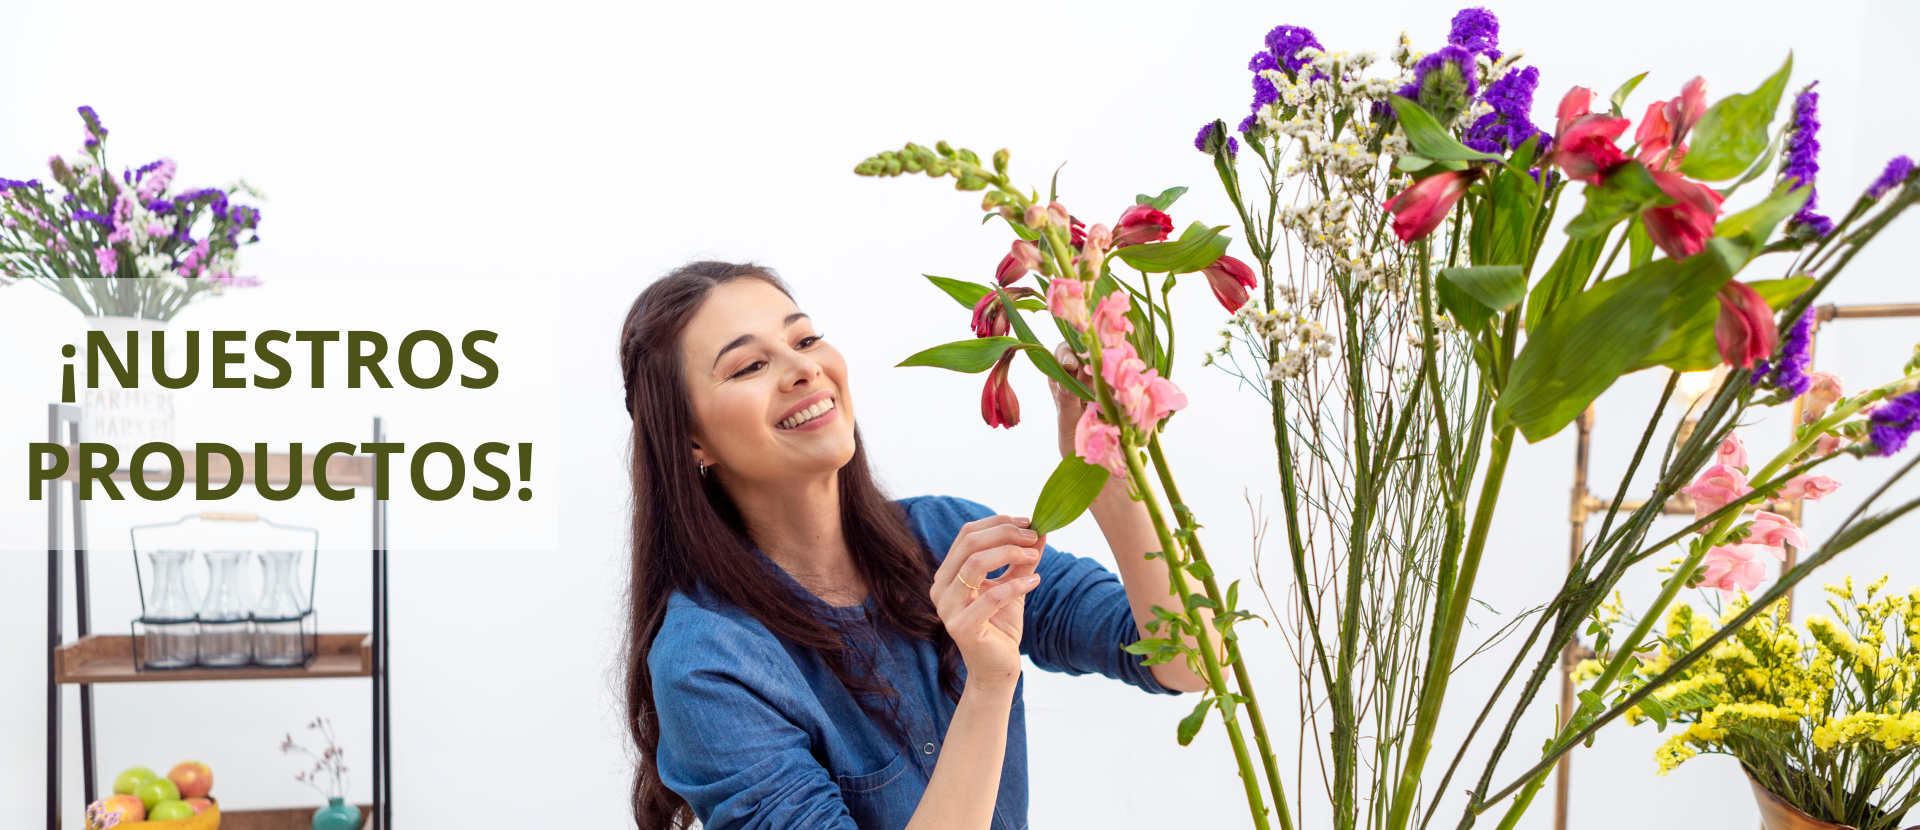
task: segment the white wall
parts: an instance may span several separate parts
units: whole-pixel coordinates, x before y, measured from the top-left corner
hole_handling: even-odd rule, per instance
[[[921,272],[983,280],[1006,246],[1004,234],[975,225],[974,197],[922,179],[870,181],[849,173],[859,158],[910,140],[1014,151],[1014,172],[1039,186],[1063,160],[1062,199],[1084,217],[1114,216],[1138,193],[1189,184],[1175,220],[1230,221],[1206,159],[1187,148],[1200,122],[1244,113],[1247,57],[1277,23],[1308,25],[1332,48],[1387,50],[1403,28],[1428,48],[1442,40],[1453,6],[1399,2],[1320,7],[1228,2],[1195,12],[1164,4],[654,4],[10,2],[2,7],[0,176],[40,175],[47,154],[74,151],[79,103],[102,112],[116,165],[173,156],[184,184],[245,178],[268,193],[262,241],[243,260],[267,285],[187,310],[180,328],[493,329],[502,332],[503,387],[483,393],[183,394],[182,440],[361,441],[371,415],[387,416],[394,441],[536,441],[536,501],[484,513],[469,502],[428,503],[399,488],[392,508],[396,813],[407,826],[621,826],[628,775],[612,674],[619,625],[627,428],[613,352],[621,313],[648,278],[693,258],[754,259],[777,267],[850,360],[872,454],[895,494],[952,493],[1022,513],[1053,463],[1042,379],[1016,371],[1030,426],[994,433],[977,421],[977,378],[890,367],[911,350],[965,334],[965,314],[919,279]],[[1650,69],[1639,103],[1704,73],[1719,94],[1750,88],[1794,48],[1799,79],[1822,79],[1823,192],[1842,205],[1895,153],[1919,151],[1903,49],[1920,30],[1920,15],[1902,3],[1667,3],[1653,16],[1533,3],[1500,5],[1505,48],[1525,47],[1542,70],[1541,121],[1568,85],[1607,88]],[[1245,825],[1237,783],[1217,724],[1184,750],[1171,733],[1192,700],[1144,697],[1108,681],[1030,673],[1028,695],[1035,826]],[[369,796],[365,681],[101,689],[102,770],[200,757],[216,767],[225,801],[238,807],[306,803],[274,742],[316,712],[332,715],[347,734],[358,800]],[[1274,502],[1269,434],[1259,399],[1191,362],[1218,324],[1204,291],[1188,285],[1179,338],[1190,347],[1179,378],[1194,402],[1167,438],[1224,573],[1245,575],[1251,563],[1244,496]],[[0,506],[0,666],[0,826],[38,826],[41,816],[44,512],[10,486]],[[1662,735],[1616,729],[1576,756],[1575,827],[1611,827],[1623,813],[1653,827],[1751,824],[1752,806],[1732,760],[1711,757],[1655,779],[1650,754]],[[1509,614],[1545,600],[1563,569],[1571,439],[1564,435],[1517,452],[1479,591],[1494,608]],[[80,317],[32,285],[0,290],[0,434],[15,448],[44,434],[44,404],[58,394],[58,346],[81,331]],[[323,609],[331,629],[366,626],[365,502],[285,506],[284,515],[324,526]],[[1843,322],[1821,341],[1820,363],[1859,383],[1890,375],[1920,330],[1912,321]],[[95,503],[97,626],[120,626],[135,602],[119,541],[124,526],[191,507]],[[1840,302],[1915,301],[1912,231],[1898,228],[1829,295]],[[1594,489],[1617,477],[1657,386],[1637,376],[1600,401]],[[1834,569],[1920,582],[1905,545],[1889,534]],[[1282,643],[1257,635],[1249,647],[1276,721],[1293,697]],[[1846,469],[1847,491],[1808,513],[1817,535],[1890,467],[1882,461]],[[1497,651],[1460,672],[1455,698],[1463,710],[1491,685]],[[1547,734],[1552,713],[1541,707],[1515,738],[1515,764]],[[1091,524],[1057,533],[1061,548],[1100,555]],[[1777,444],[1784,425],[1763,422],[1749,432],[1756,449]],[[1629,599],[1651,597],[1652,573],[1630,576]],[[1545,827],[1552,806],[1543,800],[1522,826]]]

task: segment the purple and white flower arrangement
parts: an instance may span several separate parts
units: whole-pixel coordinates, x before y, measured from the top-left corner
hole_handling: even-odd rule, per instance
[[[192,301],[233,288],[257,285],[257,278],[237,274],[239,248],[258,242],[259,208],[235,201],[241,195],[260,196],[242,181],[227,188],[173,189],[177,164],[167,157],[114,174],[105,155],[108,130],[91,106],[77,109],[85,127],[79,154],[49,158],[48,182],[0,178],[0,285],[31,280],[58,293],[89,316],[121,316],[166,321]]]

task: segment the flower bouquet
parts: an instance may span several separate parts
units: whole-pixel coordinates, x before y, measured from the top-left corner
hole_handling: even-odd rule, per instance
[[[229,201],[241,192],[258,197],[244,182],[227,189],[209,188],[170,192],[177,166],[165,157],[114,177],[108,168],[104,146],[108,131],[91,107],[80,107],[85,133],[80,154],[71,158],[51,157],[48,165],[57,193],[38,180],[0,179],[0,285],[30,279],[59,294],[89,317],[124,317],[165,322],[194,300],[232,288],[256,285],[258,279],[235,275],[238,248],[258,241],[259,209]]]
[[[1848,577],[1842,584],[1825,586],[1833,616],[1816,615],[1806,618],[1807,639],[1788,620],[1784,603],[1750,619],[1626,714],[1630,722],[1683,726],[1655,753],[1661,776],[1704,751],[1737,757],[1754,783],[1809,819],[1871,830],[1891,830],[1920,799],[1920,707],[1913,692],[1920,687],[1920,587],[1901,595],[1885,593],[1886,577],[1866,587],[1864,598]],[[1669,610],[1657,649],[1632,670],[1637,679],[1658,676],[1717,632],[1712,620],[1685,603]],[[1742,595],[1727,606],[1727,621],[1750,607]],[[1586,674],[1599,670],[1596,662],[1581,666]]]
[[[1123,477],[1154,523],[1174,594],[1133,650],[1150,662],[1185,659],[1211,686],[1176,732],[1184,745],[1216,710],[1236,758],[1254,826],[1293,828],[1296,814],[1340,829],[1426,827],[1476,740],[1492,736],[1457,821],[1463,828],[1511,797],[1499,827],[1513,828],[1561,755],[1648,698],[1719,643],[1711,637],[1652,677],[1628,671],[1659,618],[1687,585],[1742,586],[1766,572],[1760,549],[1793,543],[1808,555],[1730,622],[1732,632],[1834,556],[1919,505],[1920,498],[1874,511],[1882,487],[1827,541],[1814,545],[1777,514],[1748,525],[1742,514],[1770,499],[1816,498],[1836,486],[1812,469],[1842,457],[1898,453],[1920,421],[1920,362],[1908,361],[1885,383],[1845,398],[1835,380],[1785,451],[1750,470],[1732,429],[1753,411],[1816,394],[1805,337],[1814,300],[1920,193],[1910,162],[1900,159],[1835,222],[1815,212],[1817,96],[1808,85],[1777,129],[1792,60],[1753,90],[1712,101],[1701,78],[1646,106],[1637,126],[1624,113],[1643,75],[1624,82],[1596,111],[1593,92],[1576,85],[1560,99],[1551,135],[1530,120],[1540,73],[1498,45],[1498,20],[1482,8],[1456,15],[1445,45],[1423,54],[1405,34],[1387,57],[1326,50],[1307,28],[1278,26],[1251,59],[1253,112],[1232,132],[1223,120],[1204,125],[1194,141],[1231,199],[1249,259],[1227,256],[1229,225],[1193,221],[1176,238],[1170,212],[1185,187],[1139,197],[1110,224],[1084,224],[1058,198],[1014,183],[1007,154],[913,144],[860,161],[856,174],[951,176],[1015,236],[988,283],[932,278],[970,313],[974,337],[920,351],[902,363],[988,374],[980,405],[988,425],[1013,427],[1020,413],[1006,376],[1019,355],[1085,403],[1070,456],[1053,471],[1032,514],[1036,531],[1060,527],[1079,514],[1114,474]],[[1284,626],[1301,661],[1303,742],[1296,765],[1321,764],[1327,798],[1290,797],[1234,626],[1254,618],[1207,560],[1197,506],[1182,499],[1159,435],[1188,401],[1175,384],[1174,302],[1180,277],[1196,273],[1230,314],[1221,343],[1199,361],[1235,376],[1269,404],[1288,566]],[[1603,523],[1557,592],[1490,635],[1522,643],[1484,701],[1449,701],[1449,680],[1462,659],[1476,581],[1516,441],[1555,435],[1622,376],[1646,369],[1670,375]],[[1610,656],[1536,762],[1498,788],[1495,778],[1516,727],[1584,623],[1596,637],[1601,604],[1631,567],[1679,543],[1685,552],[1637,627],[1597,645]],[[1088,379],[1067,371],[1023,316],[1045,311]],[[1648,535],[1669,501],[1690,497],[1698,512],[1689,527],[1664,539]],[[1716,391],[1676,407],[1679,373],[1721,368]],[[1431,754],[1442,719],[1474,724],[1443,768]],[[1726,216],[1722,202],[1756,180],[1769,190],[1753,207]],[[1630,492],[1643,463],[1656,471],[1650,492]],[[1682,428],[1667,427],[1672,408],[1689,408]]]

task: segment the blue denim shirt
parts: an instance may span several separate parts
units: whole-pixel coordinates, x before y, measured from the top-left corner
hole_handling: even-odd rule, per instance
[[[956,706],[939,688],[937,654],[933,646],[890,629],[874,631],[872,598],[860,606],[831,607],[774,568],[803,600],[848,631],[874,632],[849,641],[878,643],[874,666],[898,694],[898,722],[905,739],[870,718],[818,657],[778,638],[744,612],[706,595],[675,593],[648,658],[661,732],[656,764],[665,784],[685,799],[707,830],[854,830],[895,830],[906,826],[928,784]],[[1075,675],[1096,672],[1153,692],[1169,694],[1125,647],[1139,637],[1121,581],[1098,563],[1046,547],[1037,569],[1043,580],[1027,597],[1021,651],[1041,668]],[[1028,780],[1022,683],[1015,691],[993,824],[994,830],[1021,830],[1027,826]],[[943,558],[962,525],[995,513],[982,505],[952,497],[934,496],[902,500],[914,532],[936,561]]]

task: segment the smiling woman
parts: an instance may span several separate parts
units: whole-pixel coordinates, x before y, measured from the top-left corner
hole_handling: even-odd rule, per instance
[[[890,501],[873,481],[858,432],[846,364],[771,272],[756,266],[701,261],[652,283],[631,306],[620,347],[632,432],[633,537],[626,689],[629,724],[639,756],[633,794],[634,819],[643,830],[686,826],[696,817],[707,828],[1024,828],[1028,788],[1020,657],[1052,671],[1104,674],[1152,692],[1197,691],[1201,679],[1177,662],[1148,667],[1125,651],[1168,588],[1166,574],[1143,558],[1154,547],[1151,523],[1116,478],[1092,509],[1120,565],[1125,583],[1093,561],[1054,550],[1021,519],[946,495]],[[1079,413],[1077,399],[1060,394],[1066,448]]]

